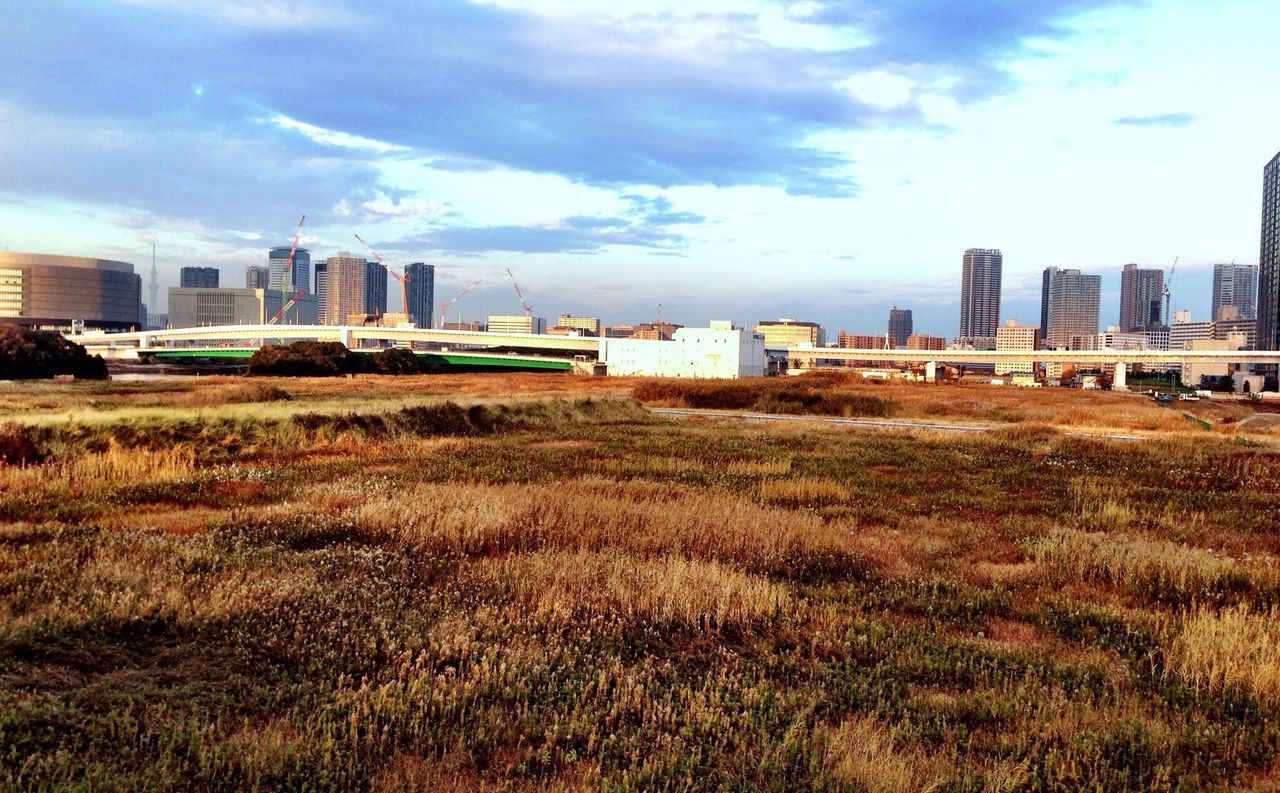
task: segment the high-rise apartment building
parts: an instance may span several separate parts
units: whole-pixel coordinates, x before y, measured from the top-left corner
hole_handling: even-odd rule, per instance
[[[185,266],[180,269],[180,288],[194,288],[215,289],[219,287],[219,269],[212,267],[203,267]]]
[[[325,277],[324,300],[321,321],[328,324],[339,325],[345,323],[350,314],[361,313],[367,314],[367,290],[366,283],[369,263],[365,259],[353,256],[345,250],[325,260]]]
[[[268,276],[268,267],[259,265],[251,265],[246,268],[245,288],[252,289],[266,289],[269,283]]]
[[[1263,200],[1257,310],[1257,349],[1280,350],[1280,249],[1280,152],[1264,168]]]
[[[1096,334],[1099,327],[1099,310],[1101,275],[1084,275],[1077,269],[1063,269],[1049,267],[1044,270],[1042,280],[1041,317],[1041,341],[1047,349],[1068,348],[1073,337]]]
[[[961,320],[959,336],[962,342],[969,342],[974,339],[989,339],[995,337],[999,320],[1002,273],[1002,255],[1000,250],[972,248],[965,251],[963,259],[961,305]]]
[[[1015,319],[1009,319],[1006,324],[999,327],[995,334],[997,351],[1034,351],[1040,347],[1040,331],[1038,327],[1020,325]],[[995,365],[995,374],[1006,374],[1028,372],[1034,372],[1036,367],[1033,359],[1024,361],[1002,361]]]
[[[388,270],[377,261],[365,261],[365,294],[362,310],[366,315],[381,316],[387,313],[388,285]]]
[[[269,253],[268,268],[268,290],[288,292],[290,295],[300,289],[309,295],[312,291],[310,282],[311,274],[311,266],[309,250],[299,247],[294,253],[292,264],[289,263],[290,246],[272,248]]]
[[[1121,285],[1119,327],[1124,332],[1138,332],[1162,324],[1163,270],[1156,268],[1141,268],[1136,264],[1131,263],[1125,265],[1122,272]]]
[[[402,308],[411,323],[418,327],[429,328],[433,326],[434,288],[434,266],[420,262],[414,262],[405,266],[405,293],[408,305]]]
[[[891,309],[888,322],[888,334],[892,348],[899,349],[905,347],[907,340],[913,333],[913,324],[912,311],[908,309],[898,309],[895,304]]]
[[[1252,264],[1214,264],[1211,320],[1218,321],[1221,307],[1236,307],[1238,311],[1237,319],[1257,319],[1257,299],[1258,267]]]

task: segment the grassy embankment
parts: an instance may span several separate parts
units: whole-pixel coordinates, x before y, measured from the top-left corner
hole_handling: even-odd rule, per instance
[[[1280,744],[1280,653],[1274,611],[1280,603],[1280,454],[1268,443],[1175,425],[1181,435],[1129,445],[1063,436],[1043,395],[958,388],[949,395],[983,418],[1020,412],[1025,424],[977,437],[927,433],[853,433],[818,427],[655,421],[598,380],[509,378],[520,399],[486,400],[494,379],[409,379],[435,399],[390,379],[51,386],[0,392],[5,411],[22,421],[0,430],[0,452],[42,462],[0,471],[0,786],[241,789],[247,786],[459,790],[491,786],[923,790],[1267,788]],[[1160,429],[1161,409],[1119,396],[1076,402],[1077,391],[1056,405],[1079,414],[1062,425]],[[947,389],[871,387],[889,415],[928,415]],[[793,401],[764,387],[753,399]]]

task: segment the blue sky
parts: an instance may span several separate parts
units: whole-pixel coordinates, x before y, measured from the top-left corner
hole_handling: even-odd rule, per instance
[[[1120,266],[1129,261],[1164,267],[1180,256],[1173,303],[1205,318],[1212,262],[1258,262],[1261,168],[1280,148],[1278,4],[1267,0],[868,0],[597,2],[582,0],[14,0],[0,18],[0,248],[121,258],[146,271],[156,242],[163,285],[174,284],[181,264],[216,265],[228,285],[240,285],[245,265],[265,263],[267,247],[287,243],[302,212],[313,256],[358,249],[357,232],[394,261],[433,261],[442,298],[480,277],[485,283],[454,306],[465,318],[520,310],[505,270],[512,267],[539,316],[589,312],[614,323],[664,317],[691,325],[726,317],[744,324],[785,315],[816,320],[832,331],[883,332],[890,304],[914,309],[917,331],[955,335],[961,256],[966,247],[1000,247],[1005,253],[1004,317],[1038,320],[1039,272],[1049,264],[1103,274],[1103,324],[1116,321]]]

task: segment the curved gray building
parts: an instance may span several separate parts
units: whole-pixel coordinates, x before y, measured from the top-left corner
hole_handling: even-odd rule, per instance
[[[92,258],[30,253],[0,252],[0,322],[45,329],[70,329],[75,321],[82,320],[86,327],[113,330],[129,330],[138,328],[141,309],[141,280],[130,263]]]

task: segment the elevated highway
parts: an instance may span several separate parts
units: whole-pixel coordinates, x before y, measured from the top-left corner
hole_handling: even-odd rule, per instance
[[[129,332],[86,332],[70,337],[93,353],[101,354],[106,358],[135,358],[143,354],[195,347],[209,349],[220,347],[237,347],[251,349],[266,343],[286,343],[299,340],[336,341],[354,349],[362,342],[405,344],[420,342],[443,346],[485,349],[502,348],[545,351],[564,355],[585,354],[595,358],[601,344],[599,338],[532,334],[500,333],[416,328],[315,325],[232,325]]]
[[[496,350],[531,355],[537,354],[571,360],[578,355],[605,361],[606,339],[590,337],[393,327],[308,325],[236,325],[129,332],[84,332],[72,339],[108,359],[134,358],[150,355],[170,356],[181,350],[193,355],[198,349],[210,357],[219,357],[225,349],[251,350],[265,343],[285,343],[298,340],[336,341],[354,349],[369,341],[375,345],[429,343],[443,352],[454,350]],[[790,366],[804,368],[820,362],[862,361],[876,363],[914,362],[925,366],[927,377],[941,364],[995,364],[1012,362],[1061,363],[1115,366],[1115,384],[1123,387],[1127,367],[1135,364],[1184,366],[1190,364],[1280,364],[1280,351],[1177,350],[1171,351],[1133,349],[1004,351],[984,350],[902,350],[831,348],[803,346],[765,348],[768,355],[788,361]]]

